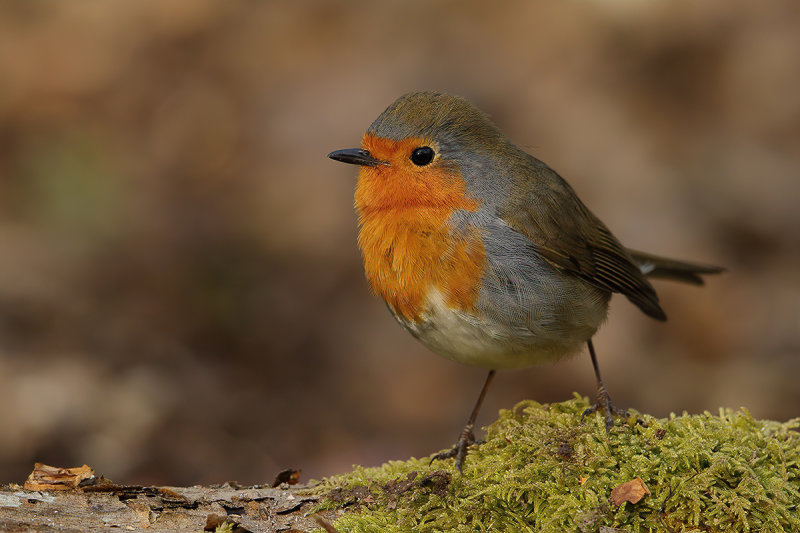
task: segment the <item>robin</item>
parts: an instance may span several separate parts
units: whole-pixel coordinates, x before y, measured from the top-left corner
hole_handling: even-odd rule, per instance
[[[577,196],[569,184],[544,163],[518,148],[478,109],[462,98],[435,92],[412,92],[397,99],[370,125],[359,148],[334,151],[328,157],[338,161],[360,166],[354,204],[359,218],[358,242],[366,275],[372,290],[384,300],[397,322],[436,353],[459,362],[490,370],[466,425],[453,449],[433,456],[432,461],[455,457],[457,468],[461,471],[468,447],[475,442],[473,427],[482,402],[496,370],[524,367],[565,358],[587,345],[598,384],[597,400],[583,415],[601,410],[608,430],[613,426],[613,416],[627,413],[612,404],[600,374],[592,338],[605,319],[611,293],[620,293],[656,321],[667,319],[648,277],[670,279],[702,285],[701,275],[722,272],[721,268],[668,259],[625,248]]]

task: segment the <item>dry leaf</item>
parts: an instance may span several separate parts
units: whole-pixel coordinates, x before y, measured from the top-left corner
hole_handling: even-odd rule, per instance
[[[628,502],[634,504],[638,502],[646,495],[651,493],[641,478],[638,476],[632,480],[621,484],[614,488],[611,493],[610,500],[614,505],[619,506],[624,502]]]
[[[285,469],[278,473],[275,478],[273,482],[272,487],[277,487],[286,482],[289,485],[294,485],[298,483],[300,478],[301,470],[299,469]]]
[[[252,533],[248,530],[229,517],[213,514],[209,514],[207,517],[207,521],[203,531],[216,531],[219,529],[226,529],[232,533]]]
[[[209,514],[207,517],[207,521],[203,531],[213,531],[226,522],[228,516],[223,516],[216,514]]]
[[[46,465],[37,462],[24,484],[24,489],[33,491],[50,490],[68,490],[78,488],[79,486],[95,479],[94,471],[87,465],[71,468],[63,468]]]
[[[319,515],[313,515],[314,520],[328,533],[338,533],[338,530],[329,522],[323,518]]]

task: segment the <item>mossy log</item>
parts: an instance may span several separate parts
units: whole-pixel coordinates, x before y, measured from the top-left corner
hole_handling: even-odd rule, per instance
[[[580,420],[588,401],[578,398],[549,406],[527,401],[500,413],[499,419],[487,428],[486,442],[471,448],[462,474],[454,470],[453,459],[429,465],[430,458],[391,462],[378,468],[357,467],[351,472],[299,488],[238,487],[144,488],[106,487],[42,493],[6,486],[0,492],[0,529],[14,531],[80,531],[97,527],[120,531],[202,531],[210,514],[229,519],[208,530],[265,532],[322,531],[312,517],[320,515],[333,524],[324,524],[329,532],[437,532],[512,531],[535,532],[695,532],[800,531],[800,418],[784,423],[754,420],[746,410],[655,418],[634,412],[607,432],[599,414]]]
[[[486,531],[558,532],[761,532],[800,531],[800,418],[784,423],[754,420],[746,410],[676,416],[660,419],[635,413],[626,421],[617,424],[607,433],[600,415],[580,419],[589,402],[580,397],[564,403],[545,405],[524,401],[511,410],[501,411],[499,419],[487,428],[486,442],[470,450],[462,475],[453,470],[452,462],[429,465],[429,459],[393,462],[378,468],[357,468],[351,473],[325,480],[313,490],[322,497],[319,509],[348,511],[334,523],[339,532],[463,532]],[[625,493],[631,486],[644,488],[627,499]]]

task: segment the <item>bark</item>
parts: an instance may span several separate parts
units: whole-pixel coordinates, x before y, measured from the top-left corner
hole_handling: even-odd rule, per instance
[[[211,531],[226,520],[238,524],[232,531],[257,533],[307,531],[320,527],[313,516],[306,516],[316,500],[314,496],[303,495],[299,488],[239,487],[230,484],[208,487],[154,487],[122,486],[111,483],[101,483],[77,489],[40,491],[27,490],[18,485],[0,486],[0,531],[73,532],[95,531],[200,532],[207,528]]]

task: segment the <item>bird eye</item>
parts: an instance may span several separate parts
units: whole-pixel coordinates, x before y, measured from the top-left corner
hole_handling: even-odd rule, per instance
[[[418,166],[424,166],[430,163],[434,159],[435,153],[433,149],[427,146],[423,146],[415,149],[411,154],[410,158],[413,163]]]

